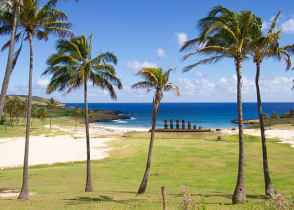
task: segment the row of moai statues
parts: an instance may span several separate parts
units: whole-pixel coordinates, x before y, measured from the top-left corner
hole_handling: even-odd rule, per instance
[[[181,129],[186,129],[186,122],[183,118],[182,123]],[[180,129],[180,121],[178,120],[176,120],[176,124],[175,128],[178,129]],[[165,124],[164,122],[164,128],[167,129],[168,129],[168,120],[166,119],[164,120]],[[173,119],[170,119],[170,129],[174,129]],[[188,122],[187,130],[188,129],[192,129],[192,127],[191,122]],[[193,129],[197,129],[197,126],[195,125],[193,125]],[[199,125],[199,129],[202,129],[201,125],[200,127]]]

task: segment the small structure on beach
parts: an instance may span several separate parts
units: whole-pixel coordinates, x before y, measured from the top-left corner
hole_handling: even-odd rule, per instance
[[[180,124],[180,120],[176,120],[175,123],[176,121],[175,129],[174,126],[174,121],[173,119],[167,120],[169,119],[165,119],[164,122],[164,128],[158,128],[154,131],[161,132],[209,132],[212,130],[210,129],[203,129],[200,125],[197,129],[197,125],[196,124],[192,125],[192,124],[189,120],[186,128],[186,120],[184,119],[181,120],[181,126]],[[168,122],[170,122],[169,126],[168,123]]]

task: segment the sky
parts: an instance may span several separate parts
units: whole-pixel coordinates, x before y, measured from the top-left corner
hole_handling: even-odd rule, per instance
[[[135,73],[142,67],[161,67],[165,69],[177,67],[176,71],[170,75],[170,81],[180,87],[181,96],[177,97],[171,93],[164,93],[163,102],[236,102],[236,76],[233,59],[225,59],[217,64],[200,66],[186,73],[182,72],[183,67],[197,61],[204,57],[194,56],[183,62],[181,58],[185,54],[179,52],[180,46],[187,40],[197,37],[199,33],[197,26],[199,19],[204,18],[212,7],[219,4],[236,11],[243,10],[250,10],[256,15],[263,19],[263,25],[265,32],[270,22],[271,18],[277,14],[278,10],[282,9],[282,14],[279,19],[277,28],[284,30],[280,41],[281,45],[294,44],[294,4],[292,0],[237,0],[208,0],[204,1],[188,0],[109,0],[105,1],[97,0],[81,0],[77,3],[72,0],[58,3],[57,8],[65,12],[72,23],[72,30],[77,36],[83,34],[87,36],[93,33],[93,56],[108,51],[113,52],[118,58],[118,64],[116,68],[117,75],[122,81],[124,90],[117,90],[118,102],[152,102],[153,92],[148,93],[144,90],[131,89],[131,85],[141,80]],[[285,71],[285,64],[269,58],[262,63],[260,84],[263,102],[293,102],[294,96],[294,91],[291,91],[294,71]],[[55,49],[57,37],[51,36],[47,42],[34,39],[34,54],[33,95],[45,97],[52,97],[63,102],[83,102],[83,91],[78,89],[65,96],[58,91],[48,96],[45,92],[50,76],[40,76],[46,68],[46,59],[57,50]],[[21,94],[26,95],[28,91],[29,49],[29,43],[26,42],[21,55],[11,77],[8,94]],[[243,62],[243,101],[250,102],[256,102],[256,96],[254,79],[255,75],[255,67],[251,60]],[[90,86],[88,96],[90,102],[114,102],[106,91]],[[0,53],[0,80],[2,84],[6,65],[8,50]],[[9,36],[0,37],[0,46],[8,41]]]

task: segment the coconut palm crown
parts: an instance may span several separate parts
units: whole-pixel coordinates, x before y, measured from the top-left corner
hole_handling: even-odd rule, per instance
[[[117,64],[117,59],[115,55],[109,52],[103,53],[94,58],[91,57],[92,45],[92,34],[90,37],[88,42],[87,38],[83,35],[73,38],[70,40],[58,40],[57,45],[57,53],[53,54],[47,61],[48,66],[47,70],[42,75],[53,74],[53,76],[47,88],[47,93],[49,94],[57,90],[60,91],[65,91],[64,95],[68,93],[73,89],[79,88],[83,86],[85,82],[91,82],[93,85],[109,91],[111,98],[116,100],[117,98],[113,85],[120,89],[122,88],[122,84],[115,74],[115,67],[109,63]]]

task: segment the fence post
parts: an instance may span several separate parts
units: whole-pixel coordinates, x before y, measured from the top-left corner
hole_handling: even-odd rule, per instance
[[[163,210],[167,210],[167,204],[166,195],[166,191],[165,186],[162,186],[161,189],[162,193],[163,205]]]

